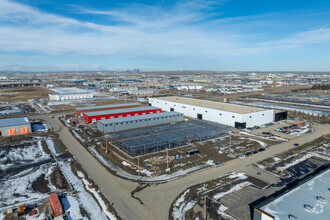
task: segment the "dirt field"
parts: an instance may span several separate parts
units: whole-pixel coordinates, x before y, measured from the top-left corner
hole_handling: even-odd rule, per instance
[[[2,89],[1,88],[0,93],[2,93],[1,100],[2,102],[15,103],[22,101],[25,101],[31,99],[36,99],[47,98],[48,100],[48,91],[46,88],[42,87],[23,87],[19,88],[16,88]]]

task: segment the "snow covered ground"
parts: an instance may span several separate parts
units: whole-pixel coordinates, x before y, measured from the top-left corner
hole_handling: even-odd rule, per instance
[[[56,151],[55,144],[51,138],[48,138],[45,140],[49,150],[51,151],[54,156],[56,156],[61,155]]]
[[[106,219],[106,216],[112,219],[116,219],[115,215],[109,212],[106,208],[105,204],[98,193],[93,188],[88,190],[96,197],[102,208],[102,210],[98,204],[90,194],[86,191],[85,186],[87,189],[89,183],[84,177],[83,173],[78,173],[82,181],[76,176],[74,174],[71,169],[70,165],[63,162],[59,162],[59,165],[63,173],[67,179],[71,184],[77,193],[75,197],[69,198],[69,203],[71,208],[67,209],[72,213],[72,217],[75,216],[81,216],[80,209],[78,204],[82,206],[89,214],[91,219]],[[88,219],[87,217],[82,219]]]
[[[185,196],[186,198],[187,193],[189,193],[190,189],[188,189],[176,200],[175,205],[173,208],[173,210],[172,215],[174,219],[179,220],[184,220],[185,218],[185,213],[190,209],[194,207],[197,202],[198,201],[193,200],[187,201],[189,202],[185,201]]]
[[[243,182],[233,186],[232,188],[225,192],[221,192],[214,195],[213,197],[214,199],[219,200],[220,199],[226,195],[239,190],[244,188],[250,185],[251,185],[251,183],[246,181],[244,182]]]
[[[312,157],[314,155],[310,154],[307,154],[302,157],[302,158],[291,161],[293,162],[288,163],[283,166],[275,168],[279,171],[283,171],[289,168],[290,167],[295,165],[299,163]]]
[[[4,170],[19,164],[23,165],[28,163],[42,161],[50,158],[50,155],[46,154],[43,150],[41,142],[41,140],[37,140],[37,142],[28,142],[26,143],[22,142],[22,146],[16,147],[4,148],[0,148],[0,169]]]
[[[81,142],[85,142],[85,138],[84,140],[75,130],[72,130],[72,132],[76,138],[80,140]]]
[[[36,192],[32,189],[31,184],[39,177],[43,174],[45,174],[45,178],[49,181],[48,186],[51,190],[57,190],[55,186],[51,184],[50,178],[50,174],[51,174],[54,168],[52,164],[48,162],[48,164],[41,165],[38,169],[33,172],[23,176],[19,178],[15,178],[0,182],[0,207],[8,206],[14,204],[21,203],[27,201],[36,200],[48,197],[48,193],[44,193]]]

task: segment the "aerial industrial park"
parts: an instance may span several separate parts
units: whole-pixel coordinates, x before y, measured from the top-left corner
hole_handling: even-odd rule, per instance
[[[207,72],[143,72],[37,73],[3,73],[1,74],[0,133],[0,192],[0,219],[254,219],[326,219],[329,213],[329,162],[330,114],[329,73]]]
[[[330,0],[289,0],[264,1],[256,0],[128,0],[114,1],[94,0],[0,0],[0,220],[330,220]]]

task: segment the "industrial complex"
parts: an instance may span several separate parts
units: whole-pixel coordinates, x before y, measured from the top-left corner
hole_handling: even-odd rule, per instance
[[[183,113],[185,116],[200,119],[216,122],[237,128],[246,128],[263,125],[269,123],[274,122],[274,109],[267,109],[248,106],[238,105],[227,103],[223,103],[211,101],[190,98],[182,97],[170,96],[172,97],[150,98],[148,103],[153,106],[158,107],[165,111],[175,111]]]
[[[330,199],[329,194],[330,129],[329,108],[330,104],[329,85],[323,82],[329,81],[329,74],[236,72],[177,72],[141,73],[138,69],[133,72],[104,72],[22,73],[9,72],[0,74],[0,219],[150,219],[171,220],[184,219],[295,220],[302,219],[328,220]]]
[[[31,125],[29,119],[26,117],[21,117],[17,118],[14,118],[0,119],[0,136],[10,136],[22,134],[26,134],[30,132],[31,132]]]

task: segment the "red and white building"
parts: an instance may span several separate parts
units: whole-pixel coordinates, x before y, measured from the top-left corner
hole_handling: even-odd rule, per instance
[[[93,123],[99,120],[106,119],[118,118],[134,116],[152,114],[160,113],[162,112],[161,108],[149,106],[147,107],[140,107],[136,108],[120,109],[104,111],[88,112],[83,113],[83,118],[86,123]]]

